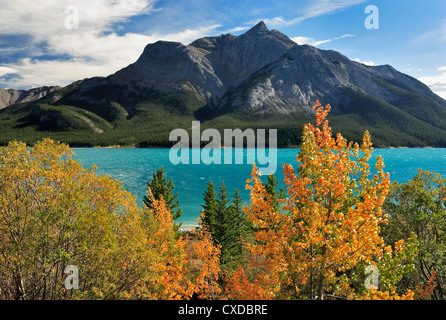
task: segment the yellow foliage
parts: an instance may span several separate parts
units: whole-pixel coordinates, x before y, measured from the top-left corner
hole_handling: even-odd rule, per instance
[[[203,233],[197,244],[198,253],[208,263],[200,269],[198,275],[191,276],[185,253],[186,239],[175,240],[171,216],[163,200],[157,201],[152,213],[137,206],[135,196],[125,190],[121,183],[105,175],[97,175],[94,168],[87,170],[72,158],[74,152],[66,145],[45,139],[31,148],[20,142],[12,142],[6,147],[0,149],[0,271],[0,299],[165,299],[188,298],[195,292],[206,297],[219,293],[217,289],[209,290],[206,284],[213,285],[218,273],[218,249],[210,245],[209,235]],[[79,271],[79,289],[65,289],[64,281],[67,276],[64,272],[67,265],[75,265]]]

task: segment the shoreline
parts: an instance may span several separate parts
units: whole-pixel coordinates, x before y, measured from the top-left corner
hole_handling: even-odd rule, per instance
[[[159,146],[147,146],[143,147],[135,146],[103,146],[105,147],[99,146],[93,146],[95,147],[87,146],[75,146],[69,145],[70,148],[85,149],[169,149],[173,147]],[[414,147],[400,146],[396,146],[374,147],[372,146],[374,150],[377,149],[446,149],[446,146],[442,147],[430,146],[418,146]],[[292,147],[278,147],[275,149],[301,149],[297,145]],[[232,147],[231,148],[223,147],[219,148],[220,149],[258,149],[256,148],[242,148]],[[190,147],[190,149],[197,149],[199,148]],[[205,147],[200,147],[201,150]],[[269,149],[267,146],[265,149]]]

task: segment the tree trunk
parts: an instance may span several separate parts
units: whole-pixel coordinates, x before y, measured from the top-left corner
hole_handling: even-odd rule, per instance
[[[324,277],[321,272],[319,275],[318,279],[317,290],[317,294],[316,299],[319,300],[323,300],[323,297]]]

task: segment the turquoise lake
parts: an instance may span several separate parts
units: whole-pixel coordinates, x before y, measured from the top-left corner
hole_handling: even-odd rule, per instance
[[[240,191],[244,201],[249,201],[249,193],[245,188],[246,181],[250,176],[252,165],[246,163],[246,149],[245,151],[244,164],[182,164],[174,165],[169,161],[169,148],[74,148],[76,159],[82,163],[85,168],[90,168],[92,164],[98,165],[97,174],[106,174],[121,181],[126,189],[136,195],[138,204],[142,206],[142,200],[147,188],[147,181],[152,178],[152,173],[163,167],[167,178],[172,180],[175,185],[175,191],[178,195],[183,215],[180,220],[185,228],[195,225],[201,211],[203,202],[203,193],[206,188],[207,181],[212,180],[218,187],[224,179],[231,197],[237,187]],[[417,172],[417,168],[437,172],[446,178],[446,149],[420,148],[409,149],[403,148],[393,149],[375,149],[373,153],[373,160],[378,155],[382,155],[386,167],[385,171],[390,173],[391,181],[408,182]],[[279,180],[283,181],[282,168],[283,163],[293,164],[296,168],[296,157],[299,149],[277,149],[277,170],[276,174]]]

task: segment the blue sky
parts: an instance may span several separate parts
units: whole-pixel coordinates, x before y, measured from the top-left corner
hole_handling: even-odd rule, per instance
[[[66,85],[77,80],[94,76],[107,76],[135,61],[147,44],[161,39],[181,42],[187,44],[200,37],[229,33],[240,35],[260,21],[265,21],[269,29],[277,29],[300,44],[307,43],[322,49],[330,49],[338,51],[350,58],[371,65],[390,64],[400,71],[419,79],[431,87],[434,92],[446,99],[446,0],[417,1],[413,0],[311,0],[274,1],[254,0],[243,1],[201,0],[184,1],[180,0],[33,0],[0,0],[0,87],[24,89],[44,85]],[[364,12],[368,5],[375,5],[379,11],[379,29],[367,29],[363,22],[370,15]],[[73,6],[78,10],[79,28],[70,28],[74,11],[66,9]]]

